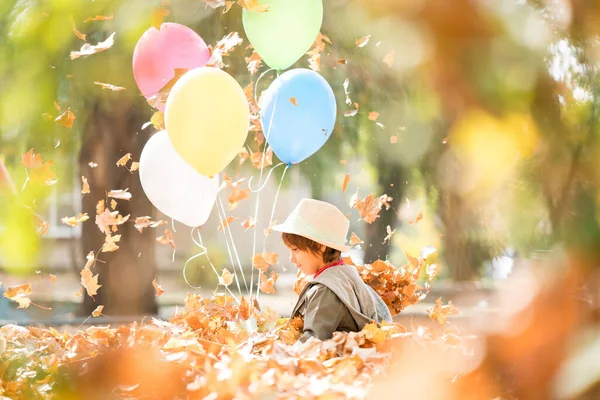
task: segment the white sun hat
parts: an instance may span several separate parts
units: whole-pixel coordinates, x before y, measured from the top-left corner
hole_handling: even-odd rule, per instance
[[[338,208],[331,204],[326,202],[312,199],[302,199],[288,217],[283,224],[274,226],[272,229],[279,232],[294,234],[302,236],[329,247],[343,252],[348,251],[349,247],[345,245],[350,223],[346,217]]]

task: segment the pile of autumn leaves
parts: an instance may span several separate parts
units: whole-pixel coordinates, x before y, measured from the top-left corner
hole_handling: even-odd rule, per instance
[[[16,399],[65,398],[105,399],[115,397],[134,398],[210,398],[254,398],[270,395],[286,398],[365,398],[377,376],[384,376],[392,359],[390,349],[399,340],[414,340],[400,324],[368,325],[360,332],[338,333],[329,341],[310,340],[304,344],[296,343],[302,332],[302,319],[281,318],[270,308],[262,308],[255,299],[237,301],[230,296],[219,294],[209,299],[194,294],[187,296],[184,307],[168,321],[153,319],[116,328],[96,326],[75,333],[59,332],[52,328],[27,328],[11,325],[0,328],[0,395]],[[382,296],[394,314],[422,299],[427,291],[415,282],[424,268],[430,278],[437,268],[428,258],[432,251],[425,252],[398,269],[386,262],[379,261],[371,265],[356,266],[364,280]],[[455,308],[438,303],[430,312],[430,317],[435,320],[455,312]]]

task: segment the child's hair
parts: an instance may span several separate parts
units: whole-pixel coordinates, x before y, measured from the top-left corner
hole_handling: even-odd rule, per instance
[[[330,263],[339,260],[341,256],[341,251],[328,247],[325,248],[325,250],[321,250],[322,245],[310,239],[299,235],[287,233],[283,233],[282,237],[284,244],[288,247],[295,247],[302,251],[308,251],[317,256],[322,256],[323,261],[326,263]]]

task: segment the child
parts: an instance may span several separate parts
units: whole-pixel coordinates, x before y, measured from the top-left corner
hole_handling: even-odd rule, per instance
[[[272,228],[283,233],[282,239],[291,252],[291,260],[305,275],[314,275],[314,279],[304,287],[292,312],[292,317],[302,316],[304,320],[304,335],[299,339],[303,342],[312,337],[324,340],[331,338],[334,331],[359,331],[370,322],[391,322],[391,315],[383,300],[360,277],[355,267],[345,265],[341,258],[341,252],[349,249],[345,244],[350,222],[339,209],[331,204],[313,199],[302,199],[283,224]]]

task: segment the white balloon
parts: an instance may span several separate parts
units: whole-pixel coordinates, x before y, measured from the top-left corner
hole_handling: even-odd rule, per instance
[[[211,179],[199,173],[179,156],[173,146],[166,131],[161,131],[150,138],[146,144],[141,154],[139,172],[142,188],[153,205],[164,214],[190,227],[202,226],[207,220],[214,205],[219,188],[219,179],[217,174]]]

